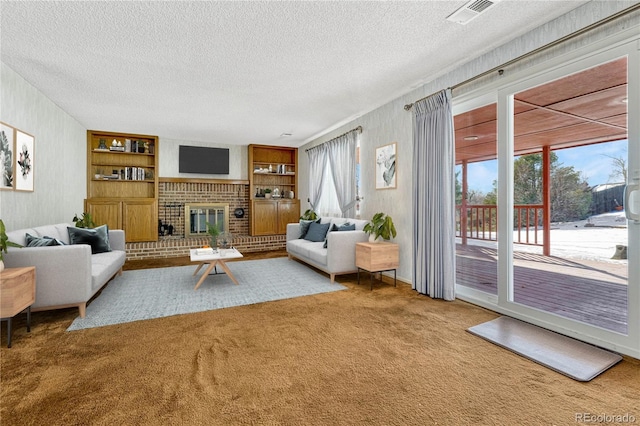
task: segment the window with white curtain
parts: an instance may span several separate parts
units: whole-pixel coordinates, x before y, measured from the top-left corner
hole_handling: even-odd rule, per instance
[[[341,209],[340,209],[335,187],[331,173],[331,166],[329,161],[327,161],[324,172],[323,182],[321,196],[316,208],[316,212],[319,216],[328,217],[341,217]]]

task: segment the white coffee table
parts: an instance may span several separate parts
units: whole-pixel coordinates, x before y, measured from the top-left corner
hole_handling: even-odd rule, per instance
[[[230,259],[242,258],[243,256],[237,249],[233,248],[229,249],[190,249],[190,260],[193,262],[200,262],[193,275],[195,276],[198,272],[205,264],[209,265],[205,270],[195,287],[196,291],[213,269],[218,265],[219,265],[237,286],[238,282],[229,269],[225,262]]]

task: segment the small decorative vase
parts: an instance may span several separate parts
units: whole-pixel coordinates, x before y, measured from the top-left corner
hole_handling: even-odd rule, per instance
[[[100,139],[98,149],[102,150],[106,150],[108,149],[106,145],[106,143],[104,139]]]
[[[211,237],[210,243],[210,247],[215,250],[217,249],[217,236],[215,237]]]

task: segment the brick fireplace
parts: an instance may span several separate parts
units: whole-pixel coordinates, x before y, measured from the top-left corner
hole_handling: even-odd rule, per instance
[[[189,255],[189,249],[208,245],[210,240],[208,235],[194,236],[185,231],[187,224],[185,206],[192,205],[202,206],[211,205],[228,205],[228,230],[233,236],[233,245],[242,252],[254,252],[276,250],[285,248],[286,239],[284,235],[279,235],[252,237],[248,235],[249,223],[249,185],[246,181],[167,178],[159,178],[158,220],[158,242],[127,243],[126,247],[128,260],[138,259],[180,257]],[[235,214],[236,209],[242,209],[245,214]]]

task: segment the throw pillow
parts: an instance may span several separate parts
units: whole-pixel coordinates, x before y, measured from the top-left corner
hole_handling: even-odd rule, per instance
[[[351,224],[347,222],[339,226],[335,224],[333,224],[331,229],[330,232],[339,231],[348,231],[355,230],[355,224]],[[324,243],[323,248],[327,248],[328,246],[328,239],[325,239]]]
[[[25,238],[27,247],[37,247],[52,246],[63,245],[63,243],[56,239],[47,236],[43,237],[39,237],[33,236],[26,232]]]
[[[310,224],[314,222],[313,220],[300,220],[300,239],[304,239],[308,231]],[[321,219],[317,219],[315,222],[320,224]]]
[[[312,222],[309,227],[308,231],[303,239],[310,241],[315,242],[322,242],[325,238],[330,225],[329,223],[322,224],[317,222]]]
[[[70,227],[68,229],[70,244],[88,244],[91,246],[92,254],[107,252],[111,252],[108,235],[108,228],[106,224],[93,229]]]

